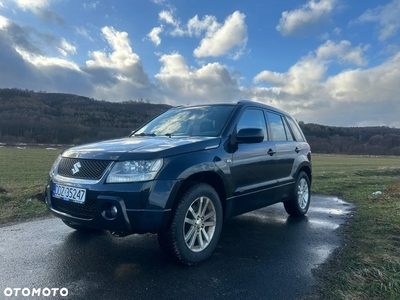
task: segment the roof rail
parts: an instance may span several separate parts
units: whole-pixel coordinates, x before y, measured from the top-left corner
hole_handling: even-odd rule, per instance
[[[248,100],[240,100],[236,103],[238,104],[245,103],[254,103],[254,101]]]

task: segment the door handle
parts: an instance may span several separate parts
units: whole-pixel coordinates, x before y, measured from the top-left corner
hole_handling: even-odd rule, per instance
[[[295,149],[296,154],[297,152],[298,154],[301,150],[297,147]]]
[[[271,149],[268,150],[270,151],[266,152],[271,156],[272,156],[277,152]]]

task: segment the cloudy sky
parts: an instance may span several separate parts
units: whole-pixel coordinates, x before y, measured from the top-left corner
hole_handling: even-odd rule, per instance
[[[38,0],[0,0],[0,87],[15,87],[40,91],[72,93],[115,102],[141,98],[150,99],[152,103],[188,104],[234,101],[248,99],[263,102],[292,113],[298,120],[329,125],[346,126],[382,125],[400,127],[400,0],[220,0],[120,0],[116,1]]]

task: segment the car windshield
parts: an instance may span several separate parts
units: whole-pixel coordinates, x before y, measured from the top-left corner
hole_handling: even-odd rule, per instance
[[[220,135],[226,123],[234,108],[234,105],[211,105],[209,106],[202,106],[181,108],[177,108],[169,110],[148,123],[135,132],[133,136],[200,136],[215,137]]]

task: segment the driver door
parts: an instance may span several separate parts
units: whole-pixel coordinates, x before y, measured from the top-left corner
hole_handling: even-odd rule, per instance
[[[275,146],[273,142],[269,141],[267,132],[265,116],[262,110],[252,108],[244,110],[237,125],[237,133],[240,129],[247,128],[258,128],[263,130],[264,134],[264,140],[260,143],[239,143],[237,149],[232,155],[231,173],[234,186],[234,214],[253,210],[265,206],[274,201],[274,188],[277,184],[276,175],[276,163]]]

